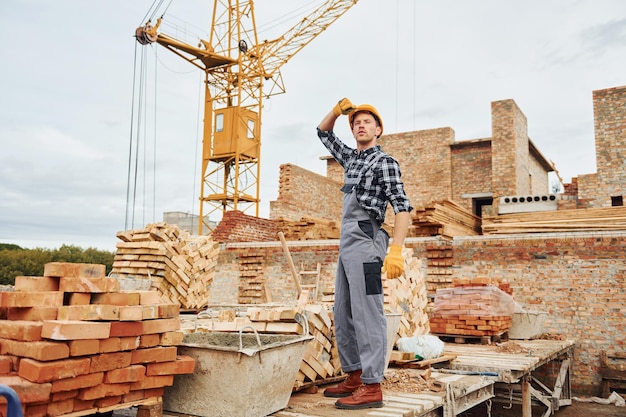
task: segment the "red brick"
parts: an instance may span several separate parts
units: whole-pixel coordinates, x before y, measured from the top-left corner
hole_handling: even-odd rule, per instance
[[[143,334],[143,327],[142,322],[139,321],[135,322],[110,322],[110,337],[118,337],[139,336]]]
[[[45,404],[35,404],[31,405],[27,404],[28,405],[23,406],[24,412],[24,416],[31,417],[47,417],[47,403],[43,403]]]
[[[104,353],[91,357],[91,366],[90,371],[91,373],[104,371],[108,371],[114,369],[123,368],[127,367],[131,365],[131,360],[132,356],[131,352],[116,352],[114,353]]]
[[[148,320],[141,322],[143,326],[143,334],[164,333],[170,331],[180,330],[180,318],[169,318],[171,319],[166,319]]]
[[[129,350],[133,350],[139,348],[140,338],[139,336],[132,336],[128,337],[124,337],[120,338],[120,350],[122,351]]]
[[[22,341],[34,341],[41,340],[42,322],[26,321],[18,321],[2,320],[0,323],[0,338]]]
[[[183,341],[184,333],[179,331],[174,332],[166,332],[160,335],[160,346],[176,346],[181,345]]]
[[[193,374],[195,366],[195,359],[188,356],[182,355],[177,357],[175,361],[171,362],[151,363],[147,365],[146,376],[160,375]]]
[[[100,342],[99,351],[98,353],[102,353],[117,352],[121,350],[120,347],[120,340],[122,340],[118,337],[111,337],[106,339],[102,339]]]
[[[142,400],[147,397],[144,396],[145,390],[134,390],[123,396],[122,401],[124,403],[129,403]]]
[[[147,335],[141,335],[140,338],[139,347],[142,348],[154,347],[159,345],[160,344],[160,340],[161,338],[159,334],[149,334]]]
[[[142,320],[147,320],[158,319],[159,317],[159,312],[158,305],[142,305]]]
[[[120,369],[116,369],[106,372],[103,382],[106,383],[117,383],[132,382],[139,381],[145,378],[146,372],[146,367],[142,365],[132,365],[125,368]]]
[[[72,340],[67,342],[70,350],[70,356],[83,356],[92,355],[100,353],[100,340],[96,339],[86,339],[82,340]],[[106,338],[101,340],[107,340]]]
[[[118,404],[122,401],[123,396],[122,395],[118,395],[116,396],[109,396],[102,398],[96,399],[94,404],[97,408],[98,406],[99,411],[103,411],[106,412],[106,407],[111,407]]]
[[[12,365],[13,363],[10,357],[6,356],[0,356],[0,376],[9,374],[9,373],[13,371],[13,367]]]
[[[105,321],[119,320],[120,316],[120,306],[87,304],[89,305],[72,305],[59,307],[57,319],[60,320],[75,320],[94,321],[107,320]]]
[[[108,338],[111,324],[107,322],[90,322],[82,321],[60,320],[48,321],[43,322],[42,337],[55,340],[71,340],[94,339],[104,339]]]
[[[74,412],[78,412],[81,411],[86,413],[80,413],[80,415],[86,415],[95,414],[97,413],[97,409],[96,409],[94,404],[96,400],[82,400],[78,398],[74,398]],[[87,410],[93,410],[90,412],[86,412],[84,411],[89,411]]]
[[[88,387],[95,386],[103,382],[104,372],[98,372],[57,380],[52,382],[51,392],[54,393],[68,391],[72,391],[77,390]]]
[[[69,358],[69,347],[64,343],[45,341],[25,342],[10,340],[0,340],[0,353],[4,354],[8,354],[21,357],[36,359],[42,361],[48,361]]]
[[[158,306],[159,312],[159,318],[165,319],[166,318],[175,318],[179,317],[180,313],[180,306],[177,304],[161,304]]]
[[[78,399],[85,400],[89,400],[102,398],[110,396],[117,396],[127,394],[130,390],[130,384],[125,383],[119,384],[104,384],[104,383],[96,386],[83,389],[78,395]]]
[[[143,305],[158,304],[161,302],[160,299],[160,295],[158,291],[139,291],[140,299],[140,304]]]
[[[106,293],[97,293],[92,295],[91,304],[104,304],[122,306],[132,306],[140,304],[140,297],[139,293],[133,292],[110,292]]]
[[[87,277],[77,278],[61,277],[59,284],[59,291],[77,293],[98,293],[115,292],[120,290],[120,281],[114,278],[97,278]]]
[[[78,389],[74,389],[76,390],[67,391],[53,392],[50,397],[52,401],[60,401],[65,400],[70,398],[74,398],[78,395],[79,391]]]
[[[51,389],[51,383],[33,383],[19,376],[11,375],[13,376],[0,376],[0,385],[6,385],[15,390],[22,404],[47,401],[50,395]]]
[[[8,320],[17,320],[36,321],[53,320],[57,318],[58,307],[12,307],[8,308],[7,315]]]
[[[164,391],[165,391],[164,387],[156,387],[158,388],[154,388],[146,389],[144,391],[144,398],[148,399],[149,398],[156,398],[161,397],[164,395]]]
[[[143,310],[142,306],[135,305],[133,306],[121,306],[119,312],[119,321],[139,321],[143,320]]]
[[[58,291],[59,287],[59,279],[51,277],[27,276],[16,276],[14,283],[14,291]]]
[[[174,375],[169,375],[167,376],[148,376],[141,381],[131,383],[131,390],[147,389],[158,388],[172,385],[174,380]]]
[[[171,361],[175,361],[177,354],[177,348],[173,346],[171,347],[159,347],[139,349],[132,351],[132,364],[143,363],[164,362]]]
[[[88,293],[80,293],[66,293],[65,301],[64,304],[69,305],[89,305],[91,301],[92,294]]]
[[[18,375],[32,382],[47,382],[82,375],[89,374],[90,358],[76,359],[69,359],[56,361],[44,362],[37,361],[33,359],[25,358],[20,361],[19,366]]]
[[[73,410],[73,399],[67,399],[65,400],[56,402],[52,402],[48,404],[47,412],[48,416],[52,417],[59,416],[71,413]]]
[[[106,275],[106,266],[99,264],[76,263],[56,262],[52,262],[44,265],[44,275],[50,277],[66,277],[79,278],[83,277],[96,278],[104,278]]]
[[[63,293],[58,291],[44,292],[20,292],[14,291],[12,292],[3,292],[0,300],[1,304],[0,307],[30,307],[49,306],[57,307],[63,305]]]

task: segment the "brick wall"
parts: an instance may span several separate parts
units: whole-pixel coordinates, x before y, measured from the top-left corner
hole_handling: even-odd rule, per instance
[[[454,141],[454,130],[447,127],[443,128],[400,133],[382,136],[378,141],[384,151],[398,160],[400,164],[403,180],[408,197],[414,207],[424,207],[434,200],[451,198],[452,183],[451,152],[450,146]]]
[[[594,204],[594,207],[604,207],[611,206],[611,196],[626,196],[625,186],[626,182],[626,86],[593,91],[594,122],[597,171],[600,185],[603,191]]]
[[[245,242],[252,241],[256,242],[263,241],[272,241],[276,240],[278,230],[275,224],[272,220],[264,219],[244,214],[243,212],[233,210],[225,213],[222,219],[211,235],[212,239],[216,242]]]
[[[270,202],[270,219],[299,220],[303,217],[307,217],[336,220],[341,217],[342,194],[340,190],[343,180],[338,182],[292,164],[282,164],[279,170],[279,187],[277,200]]]
[[[439,280],[439,287],[458,277],[490,277],[509,282],[513,291],[513,298],[529,310],[539,310],[549,313],[545,331],[555,334],[561,334],[576,341],[572,371],[572,388],[575,394],[599,394],[599,351],[605,349],[626,350],[626,265],[623,259],[626,236],[624,232],[600,232],[535,235],[473,237],[449,239],[427,238],[408,238],[405,246],[413,248],[415,256],[424,259],[436,249],[438,258],[427,259],[428,280],[434,284]],[[274,302],[295,301],[295,288],[286,258],[279,242],[247,243],[228,243],[220,254],[211,291],[211,304],[236,304],[239,270],[238,259],[242,251],[258,251],[266,260],[264,275]],[[322,264],[321,290],[334,284],[338,246],[338,240],[289,242],[289,250],[298,271],[302,262],[305,270],[314,270],[317,262]],[[438,262],[445,252],[447,277]],[[435,289],[431,285],[428,292],[433,295]]]
[[[482,194],[491,192],[492,176],[491,139],[480,139],[478,140],[464,141],[458,142],[453,145],[451,154],[453,178],[452,179],[452,193],[451,198],[468,210],[472,210],[472,200],[464,197],[465,194]]]

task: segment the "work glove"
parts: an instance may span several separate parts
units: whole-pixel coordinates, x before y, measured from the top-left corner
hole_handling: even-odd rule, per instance
[[[333,112],[336,116],[345,115],[349,114],[351,112],[356,109],[356,108],[348,98],[343,98],[334,106],[333,111]]]
[[[384,260],[383,265],[382,271],[386,273],[387,278],[395,279],[401,276],[404,272],[404,261],[402,255],[402,245],[391,244],[387,255]]]

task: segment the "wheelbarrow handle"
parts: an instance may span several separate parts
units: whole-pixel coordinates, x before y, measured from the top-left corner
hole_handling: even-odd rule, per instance
[[[8,386],[1,383],[0,388],[0,395],[5,397],[7,401],[7,417],[23,417],[22,407],[18,396],[15,390]]]

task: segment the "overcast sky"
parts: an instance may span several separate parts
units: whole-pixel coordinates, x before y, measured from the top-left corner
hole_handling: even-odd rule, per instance
[[[281,68],[287,92],[265,101],[262,134],[261,177],[261,217],[269,218],[269,202],[277,198],[279,165],[289,163],[323,174],[326,166],[318,157],[327,154],[315,135],[315,127],[339,98],[348,97],[354,102],[375,104],[383,118],[386,133],[448,127],[454,129],[457,141],[491,136],[490,102],[513,98],[527,118],[529,136],[547,158],[553,161],[565,183],[578,175],[596,172],[593,124],[592,91],[626,85],[626,2],[622,0],[440,0],[436,1],[388,0],[361,0]],[[116,233],[126,227],[128,172],[131,132],[137,127],[131,116],[141,114],[133,103],[136,54],[147,48],[146,112],[157,132],[141,150],[142,167],[131,228],[162,220],[163,211],[198,212],[199,168],[202,120],[198,112],[202,89],[202,72],[158,45],[139,47],[133,36],[152,6],[152,1],[126,0],[93,1],[75,0],[3,0],[0,4],[0,226],[0,243],[13,243],[29,248],[54,248],[64,244],[115,251]],[[273,39],[297,22],[304,12],[323,1],[283,0],[259,0],[254,3],[260,39]],[[212,1],[173,0],[164,19],[193,28],[198,35],[209,38]],[[339,120],[336,132],[352,145],[345,119]]]

